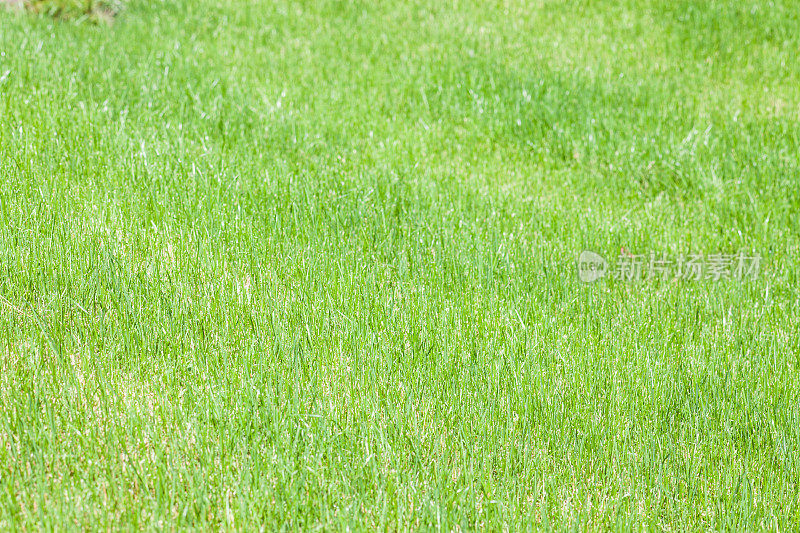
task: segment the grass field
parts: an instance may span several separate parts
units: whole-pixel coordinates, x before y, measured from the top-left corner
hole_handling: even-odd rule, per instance
[[[645,529],[654,530],[793,530],[800,527],[800,61],[800,11],[794,1],[674,0],[444,2],[133,0],[111,27],[0,13],[0,529],[125,529],[408,530]],[[608,278],[587,285],[578,279],[576,259],[585,248],[616,262],[618,254],[749,254],[763,257],[757,279],[620,281]]]

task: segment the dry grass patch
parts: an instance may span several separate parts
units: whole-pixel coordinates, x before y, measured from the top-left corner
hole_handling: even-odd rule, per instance
[[[0,0],[0,4],[5,4],[13,9],[22,10],[34,13],[48,15],[62,19],[81,20],[105,24],[111,24],[124,6],[124,2],[120,0]]]

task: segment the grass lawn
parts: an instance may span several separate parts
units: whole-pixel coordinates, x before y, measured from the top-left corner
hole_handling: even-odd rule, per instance
[[[526,529],[793,530],[800,526],[800,14],[793,0],[434,1],[132,0],[111,27],[0,12],[0,529],[212,529],[517,531]],[[762,258],[758,277],[714,280],[657,279],[580,281],[576,260],[582,249],[595,251],[614,263],[626,255],[745,254]]]

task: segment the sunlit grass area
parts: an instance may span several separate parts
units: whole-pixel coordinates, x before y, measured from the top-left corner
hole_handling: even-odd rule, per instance
[[[531,529],[792,530],[800,523],[800,361],[800,230],[800,10],[787,1],[432,2],[133,0],[110,26],[0,12],[0,529],[206,528],[288,530]],[[744,254],[761,257],[760,273],[752,278],[579,281],[576,258],[589,249],[616,263],[619,256]]]

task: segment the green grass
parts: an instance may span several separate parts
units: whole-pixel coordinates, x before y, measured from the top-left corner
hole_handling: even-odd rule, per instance
[[[525,529],[792,530],[800,525],[800,314],[800,159],[800,13],[792,1],[450,2],[262,1],[133,1],[111,28],[0,14],[0,529],[207,528],[289,530]],[[639,253],[759,253],[763,274],[755,281],[580,283],[574,259],[585,248],[615,259],[621,248]]]

